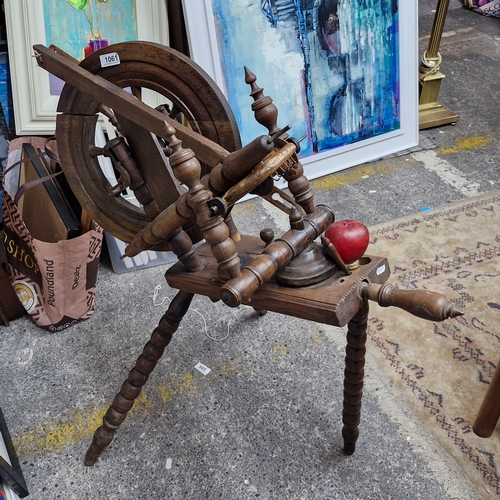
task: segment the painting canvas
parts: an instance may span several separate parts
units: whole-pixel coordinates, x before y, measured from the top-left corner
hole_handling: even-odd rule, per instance
[[[15,43],[9,43],[9,56],[16,135],[52,135],[55,130],[56,111],[61,87],[61,82],[39,67],[34,57],[33,45],[40,44],[47,46],[52,43],[79,61],[91,50],[97,49],[102,44],[111,44],[123,41],[142,40],[168,45],[168,20],[165,0],[4,0],[7,36],[8,40],[15,40]]]
[[[45,32],[47,45],[54,44],[73,57],[80,61],[93,51],[105,46],[122,41],[130,41],[138,39],[137,31],[136,4],[135,0],[58,0],[43,0]],[[64,82],[50,74],[50,95],[59,95]]]
[[[256,123],[250,108],[249,88],[244,79],[244,66],[257,75],[257,83],[279,108],[279,126],[292,125],[291,134],[297,138],[305,136],[301,144],[301,157],[309,161],[325,160],[335,154],[348,153],[346,158],[333,167],[322,164],[318,175],[416,145],[418,134],[417,111],[417,77],[409,63],[403,75],[400,49],[405,48],[405,59],[417,67],[416,27],[412,25],[403,40],[401,36],[403,22],[409,24],[401,15],[402,8],[409,14],[417,5],[411,0],[403,6],[396,0],[204,0],[207,30],[205,44],[212,47],[211,55],[201,45],[203,37],[199,29],[201,23],[191,20],[196,14],[191,0],[184,4],[187,11],[188,28],[194,59],[211,74],[224,91],[236,116],[244,145],[263,132],[262,127]],[[358,155],[352,151],[362,148]]]

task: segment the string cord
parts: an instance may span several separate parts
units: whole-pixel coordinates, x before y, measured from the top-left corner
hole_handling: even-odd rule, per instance
[[[438,52],[436,57],[431,58],[427,56],[427,51],[425,51],[421,59],[421,64],[419,70],[420,73],[419,78],[422,79],[429,75],[439,72],[439,68],[442,61],[442,55]]]
[[[227,332],[225,336],[221,338],[217,338],[212,336],[208,333],[208,326],[205,318],[197,309],[190,308],[188,312],[193,312],[199,315],[203,321],[204,327],[204,332],[207,337],[211,340],[217,342],[221,342],[227,339],[229,335],[230,331],[230,321],[228,321],[227,328]],[[170,303],[171,302],[169,298],[165,296],[161,301],[162,302],[157,303],[158,295],[162,285],[157,285],[154,289],[152,297],[153,305],[157,307],[162,306],[166,302]]]

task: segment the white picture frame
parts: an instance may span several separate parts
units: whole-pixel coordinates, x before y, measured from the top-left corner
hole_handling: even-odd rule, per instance
[[[418,5],[417,0],[398,0],[398,59],[400,94],[400,125],[399,129],[325,151],[317,152],[301,158],[307,177],[313,179],[357,165],[400,152],[418,145],[419,138],[418,115]],[[183,0],[183,4],[192,59],[196,62],[208,73],[227,96],[228,85],[232,85],[231,81],[226,81],[220,57],[213,7],[213,0]],[[266,89],[263,79],[256,73],[258,85],[264,88],[264,93],[276,100]],[[281,127],[287,124],[287,118],[280,113],[278,123]],[[252,98],[248,97],[248,112],[251,113]],[[348,5],[352,0],[339,0],[339,4]],[[259,2],[249,2],[252,8],[257,9]],[[239,1],[240,8],[244,9],[245,1]],[[290,134],[298,138],[292,129]],[[250,43],[248,51],[254,50]],[[238,29],[242,28],[238,23]]]
[[[45,35],[44,18],[43,0],[5,0],[5,8],[6,24],[15,126],[16,135],[51,135],[55,133],[56,111],[59,96],[51,95],[49,81],[49,74],[37,65],[32,47],[36,44],[47,44]],[[136,10],[138,40],[150,41],[168,45],[168,20],[165,0],[139,0]]]

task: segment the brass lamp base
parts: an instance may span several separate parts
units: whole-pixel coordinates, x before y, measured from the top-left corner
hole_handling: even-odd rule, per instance
[[[419,105],[419,129],[421,130],[448,124],[454,124],[459,120],[459,116],[448,108],[436,101],[431,108],[429,105]]]
[[[419,116],[419,129],[421,130],[448,124],[454,124],[459,120],[459,116],[455,113],[437,101],[438,96],[442,79],[444,79],[444,75],[439,70],[420,78],[420,93]]]

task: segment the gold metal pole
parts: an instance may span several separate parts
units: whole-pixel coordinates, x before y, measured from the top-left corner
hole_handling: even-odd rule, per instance
[[[437,101],[442,80],[446,76],[439,71],[439,67],[442,59],[439,50],[442,35],[449,4],[449,0],[438,0],[438,3],[429,41],[428,48],[422,56],[419,71],[419,129],[424,129],[457,122],[460,117],[456,114]]]

